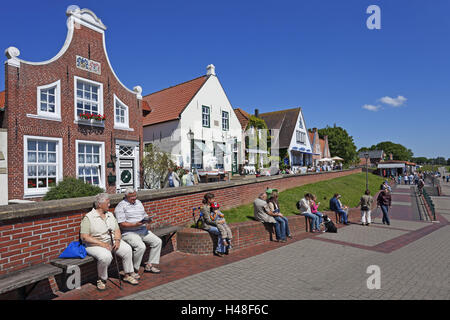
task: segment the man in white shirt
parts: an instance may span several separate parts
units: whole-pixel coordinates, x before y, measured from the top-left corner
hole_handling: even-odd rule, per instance
[[[122,232],[122,239],[130,245],[133,249],[133,264],[134,268],[138,273],[144,253],[146,249],[146,244],[149,244],[150,248],[149,258],[145,266],[144,271],[154,273],[160,273],[160,270],[153,265],[155,264],[159,264],[162,242],[160,238],[148,230],[150,220],[141,202],[136,199],[136,191],[132,188],[127,188],[125,192],[125,199],[120,202],[116,207],[114,212],[118,223]]]

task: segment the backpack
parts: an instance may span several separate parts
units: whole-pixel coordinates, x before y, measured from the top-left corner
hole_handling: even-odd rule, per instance
[[[299,200],[296,204],[296,207],[299,211],[301,207],[301,206],[300,202]]]

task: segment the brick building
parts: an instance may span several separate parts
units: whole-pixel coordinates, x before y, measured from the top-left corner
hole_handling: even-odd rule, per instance
[[[121,83],[111,66],[105,47],[105,25],[92,11],[72,6],[66,11],[68,32],[64,45],[58,54],[49,60],[41,62],[28,62],[19,58],[20,51],[13,47],[6,48],[5,77],[5,91],[0,96],[4,102],[0,107],[1,128],[7,129],[7,163],[8,185],[0,187],[8,190],[8,199],[25,199],[42,197],[52,185],[66,176],[72,176],[103,188],[111,194],[127,186],[140,187],[140,169],[139,165],[142,153],[141,139],[142,133],[141,119],[143,111],[142,100],[142,88],[137,86],[131,91]]]
[[[323,140],[319,136],[317,128],[313,128],[312,130],[308,130],[308,134],[310,141],[313,154],[312,157],[313,161],[313,165],[316,166],[320,165],[319,159],[320,160],[324,158],[331,158],[331,155],[329,149],[328,140],[328,136],[324,136]]]

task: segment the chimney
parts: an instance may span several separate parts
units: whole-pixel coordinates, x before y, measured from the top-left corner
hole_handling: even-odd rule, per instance
[[[317,128],[313,128],[313,131],[314,133],[317,132]]]
[[[212,75],[216,76],[214,75],[216,75],[215,70],[215,66],[212,64],[211,64],[207,66],[207,74],[206,74],[207,76]]]
[[[255,109],[255,111],[254,116],[258,118],[259,116],[259,109]]]

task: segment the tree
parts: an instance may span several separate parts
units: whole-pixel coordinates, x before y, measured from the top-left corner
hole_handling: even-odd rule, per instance
[[[335,125],[332,127],[327,126],[326,128],[320,129],[318,131],[320,138],[323,138],[326,134],[328,137],[328,141],[330,152],[332,156],[338,156],[344,159],[344,164],[347,165],[358,161],[358,155],[356,151],[356,147],[353,140],[353,137],[349,135],[345,129],[338,127]]]
[[[412,159],[411,157],[411,161],[417,164],[421,164],[419,165],[426,164],[429,160],[425,157],[413,157]]]
[[[398,144],[388,141],[384,141],[386,142],[381,142],[374,146],[370,147],[372,150],[383,150],[387,157],[388,155],[392,153],[393,157],[393,161],[394,160],[410,161],[411,160],[413,156],[413,152],[411,150],[400,144]],[[371,148],[373,147],[375,148],[373,149]]]
[[[169,167],[177,169],[176,164],[170,159],[170,155],[166,152],[160,151],[158,147],[151,144],[145,146],[144,152],[144,156],[142,161],[143,175],[144,189],[160,189],[163,183]]]

